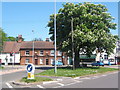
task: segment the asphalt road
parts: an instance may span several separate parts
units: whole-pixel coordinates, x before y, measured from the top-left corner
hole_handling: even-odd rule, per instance
[[[10,73],[2,75],[0,75],[1,78],[2,76],[2,82],[0,82],[1,85],[2,83],[2,88],[8,88],[8,85],[5,84],[12,81],[16,81],[22,78],[22,77],[26,77],[27,76],[27,72],[25,71],[20,71],[18,72]],[[40,72],[44,70],[35,70],[35,73],[39,73]]]
[[[92,77],[85,80],[82,80],[82,82],[69,85],[61,87],[64,88],[118,88],[118,73],[113,73],[111,74],[100,76]]]
[[[2,83],[2,88],[11,88],[9,87],[16,88],[118,88],[118,72],[108,73],[95,76],[86,77],[82,78],[67,78],[61,77],[63,78],[58,78],[58,81],[57,82],[47,83],[38,83],[33,85],[25,86],[18,86],[14,85],[11,83],[9,82],[14,81],[21,79],[23,77],[27,76],[27,72],[25,71],[20,71],[18,72],[11,73],[7,74],[1,75],[0,76],[2,76],[2,82],[0,82],[1,85]],[[38,73],[44,71],[42,70],[51,69],[49,68],[45,67],[47,68],[37,68],[35,71],[35,73]]]

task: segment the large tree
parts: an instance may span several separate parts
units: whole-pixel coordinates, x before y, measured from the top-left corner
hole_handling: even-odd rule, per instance
[[[72,56],[72,39],[71,37],[73,33],[73,40],[74,46],[73,46],[75,54],[75,67],[78,67],[80,58],[79,57],[79,53],[83,53],[89,56],[93,53],[92,52],[96,50],[98,53],[104,51],[109,54],[112,52],[115,47],[116,39],[117,36],[112,35],[110,32],[110,30],[114,29],[115,31],[116,27],[116,24],[111,21],[115,18],[113,18],[110,13],[107,12],[108,10],[105,6],[101,4],[85,3],[80,3],[76,4],[72,3],[65,3],[67,4],[63,4],[63,8],[60,8],[58,13],[56,15],[57,34],[57,45],[58,49],[67,53],[67,55]],[[53,14],[51,15],[50,16],[50,20],[48,24],[49,30],[49,34],[51,34],[51,40],[55,41],[54,40],[54,14]],[[71,27],[71,23],[73,20],[73,32],[72,34]]]

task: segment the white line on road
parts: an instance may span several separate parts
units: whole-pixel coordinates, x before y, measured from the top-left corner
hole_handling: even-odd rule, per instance
[[[108,76],[106,75],[101,75],[104,76]]]
[[[6,84],[9,88],[13,88],[10,84],[6,82]]]
[[[77,81],[77,82],[66,84],[64,86],[67,86],[79,83],[82,83],[84,81]],[[59,86],[55,87],[52,88],[58,88],[63,87],[63,86]]]
[[[64,84],[60,83],[56,83],[60,85],[60,86],[64,86]]]
[[[39,85],[37,85],[37,87],[41,88],[45,88],[43,86]]]

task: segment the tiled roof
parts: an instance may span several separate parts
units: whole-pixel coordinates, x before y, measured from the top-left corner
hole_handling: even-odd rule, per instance
[[[3,52],[14,52],[12,51],[17,52],[19,52],[20,49],[32,49],[33,47],[33,42],[31,41],[24,41],[20,43],[19,43],[12,41],[7,41],[9,42],[4,42]],[[39,41],[34,41],[34,48],[37,49],[54,49],[54,47],[53,42]]]
[[[3,52],[19,52],[20,46],[21,48],[21,43],[13,42],[15,41],[7,41],[9,42],[4,42],[3,48]]]
[[[34,48],[37,49],[54,49],[54,47],[53,42],[39,41],[34,41]],[[21,46],[21,49],[32,49],[33,47],[33,42],[31,41],[25,41],[27,42],[23,42]]]

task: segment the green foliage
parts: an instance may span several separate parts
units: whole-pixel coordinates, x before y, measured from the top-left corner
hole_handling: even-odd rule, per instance
[[[2,28],[0,28],[0,53],[2,50],[3,46],[3,42],[6,41],[17,41],[17,38],[10,36],[9,36],[4,32]]]
[[[16,41],[16,38],[14,37],[9,36],[11,37],[7,37],[7,41]]]
[[[72,54],[72,40],[71,35],[72,37],[71,25],[72,17],[73,19],[73,31],[74,45],[75,55],[77,54],[75,53],[83,52],[83,53],[88,55],[89,57],[92,53],[92,52],[96,50],[96,49],[100,52],[104,50],[105,51],[109,54],[112,53],[115,46],[117,40],[117,36],[112,35],[110,32],[111,29],[115,30],[116,28],[116,23],[111,22],[114,20],[114,19],[108,11],[108,10],[105,5],[100,4],[96,4],[90,3],[84,2],[86,3],[80,3],[76,4],[70,3],[63,4],[63,8],[60,8],[57,15],[56,14],[57,36],[57,46],[59,50],[66,52],[70,57]],[[50,20],[48,24],[48,27],[50,27],[49,32],[50,35],[51,33],[51,40],[55,41],[54,40],[54,14],[53,14],[51,15],[50,16]]]
[[[65,68],[67,67],[63,68],[58,68],[57,73],[57,74],[54,73],[54,69],[48,70],[45,71],[37,74],[38,75],[52,76],[58,76],[71,77],[75,77],[89,75],[94,74],[103,73],[111,71],[116,71],[119,69],[112,68],[98,67],[94,67],[82,68],[78,68],[75,70],[71,70],[71,66],[70,68]]]

